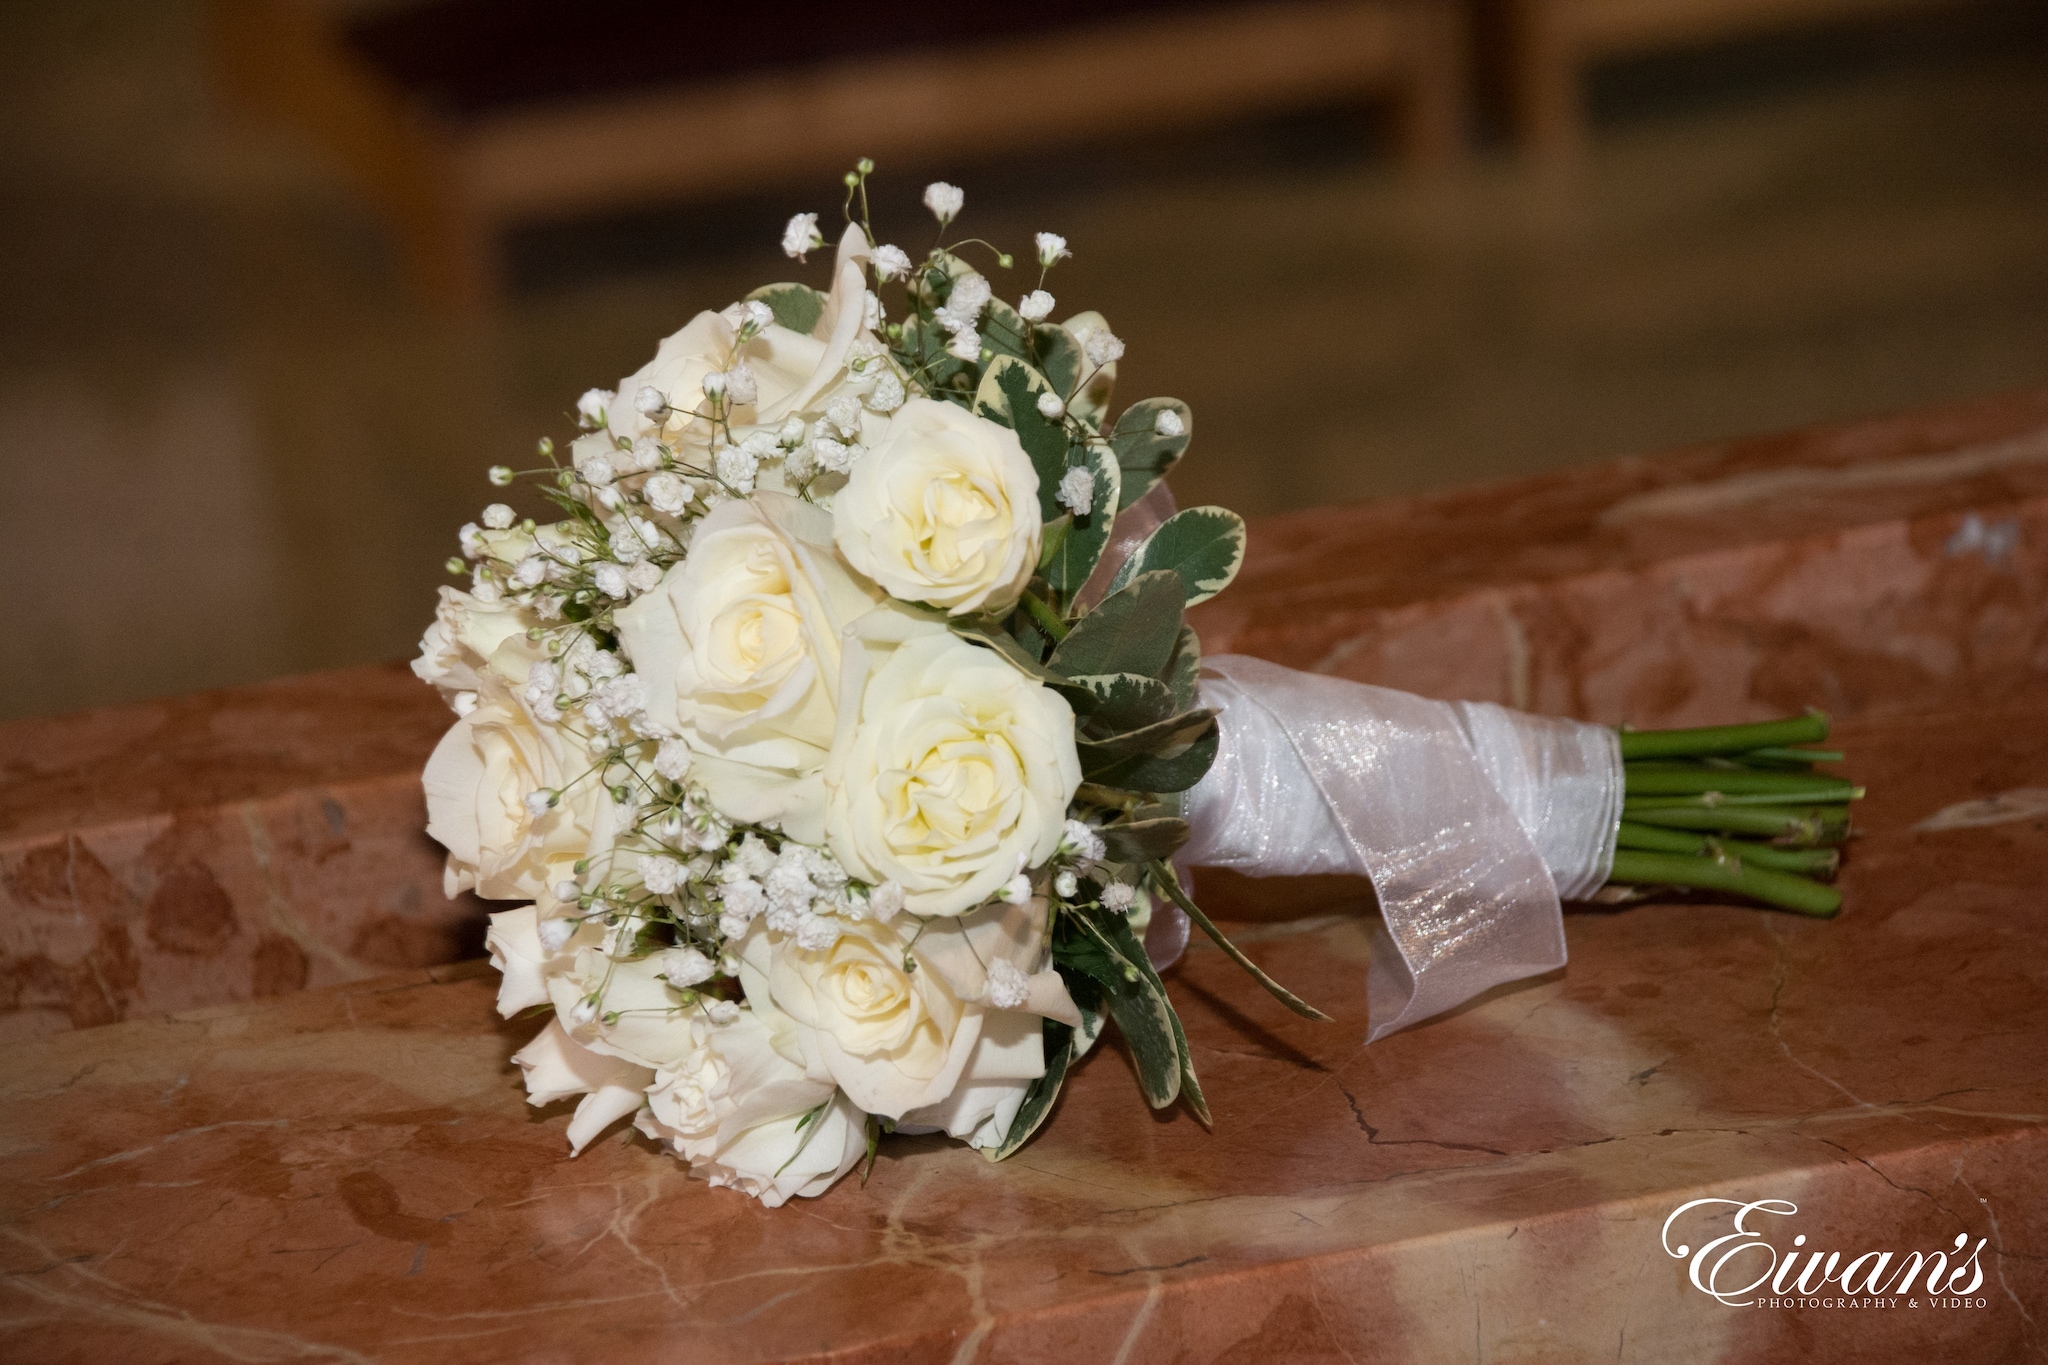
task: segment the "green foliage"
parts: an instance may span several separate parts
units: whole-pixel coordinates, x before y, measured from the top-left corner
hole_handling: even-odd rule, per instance
[[[1109,437],[1122,473],[1120,510],[1134,504],[1159,482],[1184,453],[1192,436],[1192,415],[1186,404],[1177,399],[1153,398],[1133,405],[1120,416]],[[1171,411],[1178,415],[1184,429],[1181,435],[1168,437],[1158,433],[1156,426],[1161,411]]]
[[[1174,1012],[1163,987],[1123,916],[1073,914],[1062,920],[1092,943],[1113,970],[1101,976],[1090,973],[1104,987],[1108,1012],[1125,1038],[1147,1102],[1154,1108],[1165,1108],[1180,1096],[1183,1061]]]
[[[1054,1020],[1043,1020],[1042,1044],[1045,1064],[1044,1073],[1032,1082],[1002,1142],[996,1147],[984,1149],[985,1157],[992,1162],[1001,1161],[1019,1150],[1035,1133],[1051,1113],[1068,1068],[1075,1056],[1075,1031],[1070,1025]]]
[[[1094,571],[1110,540],[1118,502],[1119,467],[1100,446],[1074,447],[1069,452],[1075,466],[1088,468],[1095,478],[1093,504],[1087,517],[1070,517],[1065,531],[1042,569],[1051,588],[1062,594],[1076,594]]]
[[[1188,790],[1204,775],[1214,760],[1219,742],[1213,713],[1194,712],[1189,715],[1207,716],[1207,723],[1185,747],[1174,747],[1163,752],[1120,755],[1085,741],[1078,742],[1084,778],[1101,786],[1141,792],[1170,793]]]
[[[1056,684],[1090,730],[1107,735],[1137,729],[1167,718],[1176,711],[1175,698],[1166,684],[1156,679],[1132,673],[1077,676]]]
[[[1177,576],[1168,571],[1131,576],[1075,625],[1047,662],[1052,671],[1072,677],[1127,673],[1155,679],[1171,660],[1181,630],[1183,587]]]
[[[1197,699],[1201,657],[1198,635],[1191,626],[1182,625],[1174,653],[1161,677],[1176,707],[1184,709],[1193,705]]]
[[[1161,524],[1131,555],[1112,582],[1113,591],[1144,574],[1168,570],[1178,573],[1185,586],[1188,607],[1218,595],[1233,580],[1242,564],[1246,542],[1245,524],[1240,516],[1221,507],[1205,506],[1182,510]]]
[[[1036,407],[1038,395],[1052,391],[1046,377],[1026,363],[1011,356],[999,355],[985,369],[974,397],[974,412],[1014,430],[1038,477],[1041,521],[1052,522],[1064,514],[1056,496],[1060,481],[1069,466],[1070,439],[1062,422],[1044,417]]]
[[[1108,860],[1120,863],[1141,863],[1169,857],[1191,837],[1188,821],[1172,816],[1163,816],[1158,818],[1117,822],[1101,827],[1099,832],[1105,843]]]
[[[771,310],[778,325],[804,335],[811,335],[824,312],[827,296],[812,287],[796,283],[775,283],[753,290],[746,298],[766,303]]]
[[[1039,368],[1063,399],[1070,396],[1079,380],[1084,362],[1080,347],[1071,334],[1059,326],[1040,324],[1033,328],[1032,334]]]

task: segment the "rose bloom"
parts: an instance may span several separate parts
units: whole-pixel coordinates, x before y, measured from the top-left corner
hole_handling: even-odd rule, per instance
[[[856,706],[842,703],[833,751],[824,771],[827,835],[833,853],[852,876],[874,885],[893,880],[903,888],[905,909],[919,916],[955,915],[984,903],[1023,867],[1041,866],[1055,851],[1080,777],[1072,711],[1064,700],[989,650],[967,643],[938,624],[895,612],[876,612],[861,623],[868,640],[848,666],[867,665]]]
[[[445,696],[460,691],[477,691],[482,685],[483,670],[499,647],[509,641],[523,638],[525,630],[538,622],[531,612],[503,599],[488,603],[463,590],[443,586],[434,622],[429,625],[421,640],[419,657],[411,664],[415,675],[441,690]]]
[[[931,604],[956,615],[982,610],[1000,610],[1014,603],[1037,564],[1041,535],[1037,475],[1012,430],[949,403],[923,398],[907,401],[897,412],[887,434],[856,466],[832,505],[836,540],[847,561],[897,599]]]
[[[1002,1141],[1031,1081],[1043,1074],[1042,1016],[1078,1023],[1080,1017],[1056,972],[1044,966],[1044,901],[993,905],[971,916],[928,924],[898,915],[889,923],[831,919],[839,934],[827,947],[807,949],[758,918],[737,947],[741,982],[754,1014],[766,1021],[779,1049],[813,1078],[831,1083],[858,1108],[925,1131],[940,1129],[984,1147]],[[999,1009],[988,1002],[988,964],[1006,961],[1027,978],[1029,995],[1021,1008]]]
[[[554,726],[538,723],[494,672],[484,676],[476,707],[448,730],[429,759],[423,779],[428,809],[428,833],[449,851],[445,884],[451,896],[472,887],[485,898],[534,897],[569,864],[608,848],[613,837],[614,805],[603,785],[587,773],[589,756]],[[535,818],[525,801],[536,790],[565,788],[557,804]]]
[[[618,437],[631,442],[647,435],[699,445],[709,442],[710,424],[691,415],[705,404],[704,378],[743,361],[757,380],[753,402],[732,404],[732,425],[774,425],[790,415],[820,409],[847,379],[846,365],[858,339],[866,335],[864,267],[871,250],[860,227],[850,224],[840,243],[832,287],[817,326],[808,336],[773,323],[742,345],[733,324],[720,313],[704,311],[659,344],[655,358],[619,383],[607,411],[607,430],[578,438],[578,449],[612,450]],[[666,397],[668,413],[649,418],[636,407],[640,391],[650,386]]]
[[[766,492],[722,504],[700,522],[688,556],[660,585],[615,615],[621,642],[646,687],[646,713],[654,723],[683,736],[699,756],[691,770],[720,812],[735,820],[777,824],[804,843],[823,842],[823,786],[818,777],[834,738],[843,628],[871,608],[879,595],[848,573],[831,549],[830,519],[824,512],[785,495]]]

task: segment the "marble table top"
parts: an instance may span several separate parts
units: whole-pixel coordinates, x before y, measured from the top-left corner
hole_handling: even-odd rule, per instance
[[[625,1129],[567,1160],[564,1111],[529,1109],[507,1057],[535,1027],[497,1019],[490,973],[469,964],[48,1036],[0,1055],[0,1350],[10,1361],[1163,1361],[1994,1360],[2038,1357],[2048,1328],[2047,1050],[2048,697],[1957,714],[1872,718],[1839,733],[1871,793],[1843,881],[1848,907],[1833,923],[1720,904],[1653,904],[1569,916],[1569,968],[1364,1047],[1366,936],[1361,910],[1239,927],[1249,952],[1337,1019],[1318,1026],[1287,1015],[1214,951],[1193,951],[1170,976],[1216,1122],[1146,1112],[1118,1049],[1098,1049],[1070,1081],[1053,1122],[1004,1165],[931,1138],[887,1138],[871,1176],[774,1212],[696,1181]],[[1976,1292],[1869,1308],[1726,1306],[1687,1283],[1689,1261],[1666,1254],[1663,1221],[1688,1199],[1789,1200],[1768,1231],[1778,1248],[1905,1254],[1984,1240]],[[1921,827],[1947,807],[1992,798],[1971,823]],[[1676,1226],[1688,1245],[1719,1234],[1703,1209]]]

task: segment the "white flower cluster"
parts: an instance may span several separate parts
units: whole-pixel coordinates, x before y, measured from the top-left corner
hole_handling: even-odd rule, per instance
[[[1000,1144],[1043,1063],[1042,1019],[1082,1020],[1048,954],[1048,904],[1075,901],[1092,876],[1104,909],[1129,909],[1132,888],[1104,880],[1102,835],[1068,815],[1081,780],[1073,714],[1059,693],[946,625],[1016,610],[1043,548],[1038,476],[1015,431],[934,390],[930,365],[900,350],[877,291],[947,281],[943,302],[922,305],[957,361],[981,361],[995,290],[942,252],[920,263],[851,226],[839,244],[829,293],[786,284],[693,319],[633,375],[582,396],[566,461],[543,441],[542,490],[562,515],[542,525],[495,501],[460,533],[466,587],[446,589],[414,669],[444,692],[458,716],[426,770],[430,832],[448,848],[448,888],[529,903],[494,916],[489,942],[506,1015],[546,1005],[554,1018],[519,1058],[534,1104],[581,1096],[568,1136],[576,1150],[625,1117],[707,1177],[773,1203],[821,1192],[854,1165],[880,1122],[936,1128],[984,1147]],[[1072,468],[1053,493],[1075,517],[1098,512],[1094,474]],[[1091,366],[1111,364],[1122,345],[1100,325],[1068,334]],[[796,215],[781,242],[794,260],[824,245],[815,214]],[[924,198],[942,226],[958,218],[965,196],[940,182]],[[1038,236],[1040,274],[1069,255],[1064,237]],[[1054,304],[1038,287],[1016,309],[1037,324]],[[1072,424],[1066,399],[1047,393],[1040,415]]]

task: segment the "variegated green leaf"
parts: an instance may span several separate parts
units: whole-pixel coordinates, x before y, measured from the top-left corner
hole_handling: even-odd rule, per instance
[[[1090,728],[1104,734],[1114,734],[1152,724],[1175,713],[1174,698],[1166,685],[1153,678],[1129,673],[1086,675],[1065,679],[1057,685],[1070,700]]]
[[[1124,563],[1112,583],[1112,592],[1145,573],[1171,570],[1181,575],[1188,607],[1203,602],[1223,591],[1236,576],[1244,557],[1246,541],[1245,523],[1237,514],[1221,507],[1205,506],[1182,510],[1161,524]]]
[[[1046,378],[1032,367],[1011,356],[999,355],[989,363],[974,397],[974,412],[1014,430],[1038,477],[1041,521],[1052,522],[1065,513],[1057,500],[1058,486],[1069,464],[1069,438],[1064,425],[1041,414],[1037,407],[1038,396],[1051,390]]]
[[[1065,533],[1042,569],[1050,587],[1064,594],[1076,593],[1090,577],[1109,542],[1118,504],[1119,467],[1101,447],[1073,447],[1068,455],[1074,466],[1087,469],[1094,478],[1093,498],[1086,516],[1071,515]]]
[[[1192,416],[1186,404],[1176,399],[1154,397],[1133,405],[1122,414],[1109,435],[1122,475],[1120,510],[1134,504],[1158,483],[1185,452],[1192,435]],[[1162,434],[1158,428],[1162,413],[1171,413],[1181,429],[1177,435]]]
[[[798,283],[778,283],[757,288],[746,297],[750,300],[767,303],[778,325],[807,336],[811,334],[822,316],[827,301],[826,295],[809,286]]]
[[[1155,678],[1167,663],[1179,638],[1183,586],[1170,572],[1134,576],[1075,624],[1047,663],[1053,671],[1069,676],[1129,673]]]

